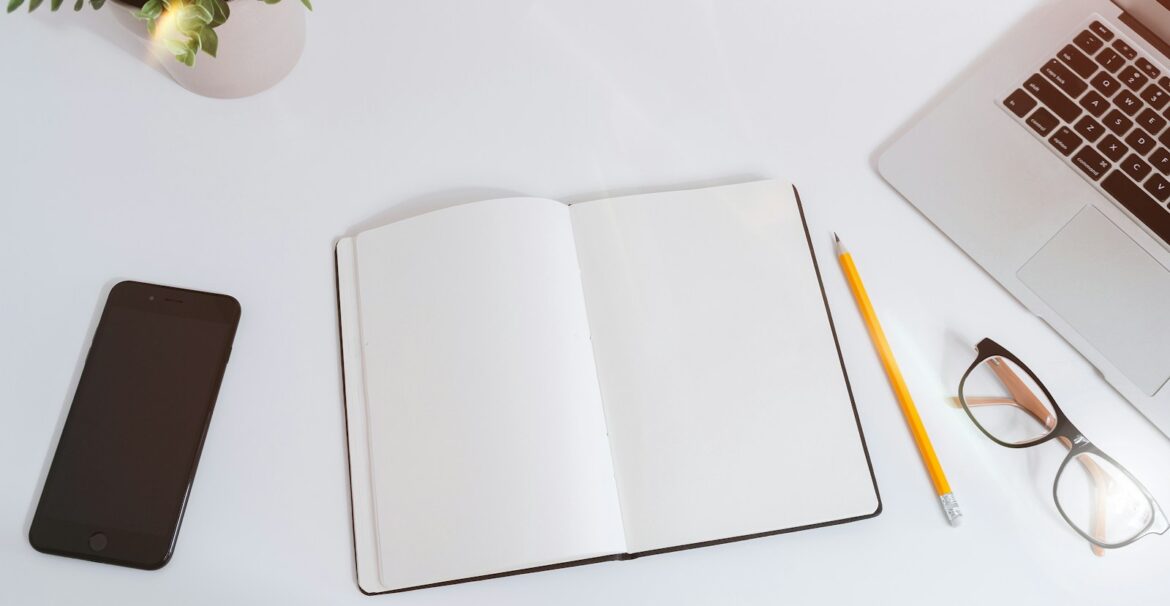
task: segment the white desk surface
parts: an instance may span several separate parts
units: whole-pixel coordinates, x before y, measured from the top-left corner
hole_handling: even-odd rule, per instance
[[[871,165],[876,147],[1035,2],[620,1],[571,2],[418,0],[323,2],[310,17],[306,52],[293,74],[274,89],[249,99],[222,102],[189,94],[150,64],[109,13],[48,13],[0,16],[0,386],[0,603],[13,604],[395,603],[400,604],[1015,603],[1170,604],[1170,536],[1148,538],[1100,559],[1059,520],[1048,490],[1055,468],[1032,469],[1029,455],[994,445],[947,402],[980,337],[993,336],[1024,358],[1049,383],[1068,415],[1101,447],[1132,469],[1166,507],[1170,507],[1170,443],[1114,393],[1069,346],[1025,310],[878,177]],[[354,583],[331,243],[342,234],[434,208],[503,195],[526,194],[569,200],[762,177],[791,178],[801,189],[884,504],[880,517],[859,523],[703,549],[374,598],[362,597]],[[26,543],[27,530],[106,288],[123,277],[230,293],[242,301],[243,317],[174,558],[163,570],[144,572],[38,554]],[[960,529],[948,527],[832,254],[832,230],[848,238],[967,518]]]

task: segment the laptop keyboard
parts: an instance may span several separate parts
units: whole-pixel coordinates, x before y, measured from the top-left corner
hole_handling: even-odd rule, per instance
[[[1001,101],[1006,110],[1093,185],[1121,206],[1170,246],[1170,127],[1170,73],[1137,50],[1099,20],[1094,21]]]

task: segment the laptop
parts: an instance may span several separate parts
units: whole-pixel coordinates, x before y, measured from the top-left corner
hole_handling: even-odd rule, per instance
[[[1097,367],[1104,377],[1168,437],[1170,433],[1170,160],[1170,0],[1060,0],[1034,11],[1002,38],[879,153],[878,171],[888,182],[1029,309],[1043,319]]]

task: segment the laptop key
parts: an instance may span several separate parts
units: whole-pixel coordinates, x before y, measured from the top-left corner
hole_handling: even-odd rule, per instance
[[[1097,71],[1097,66],[1092,60],[1073,45],[1069,44],[1064,47],[1056,56],[1062,61],[1082,78],[1087,78]]]
[[[1106,48],[1096,55],[1096,62],[1111,73],[1116,73],[1120,68],[1126,64],[1126,60],[1110,48]]]
[[[1110,134],[1103,138],[1097,145],[1097,149],[1108,158],[1115,162],[1119,161],[1129,150],[1122,142],[1113,135]]]
[[[1136,153],[1143,156],[1153,149],[1155,145],[1154,139],[1140,128],[1136,128],[1125,138],[1125,142],[1133,148]]]
[[[1029,92],[1048,108],[1066,122],[1073,122],[1082,112],[1081,108],[1040,74],[1034,74],[1025,82],[1024,89]]]
[[[1072,161],[1074,165],[1093,181],[1098,181],[1112,165],[1110,162],[1090,146],[1084,146],[1073,156]]]
[[[1094,90],[1091,90],[1081,98],[1079,104],[1095,117],[1100,117],[1108,109],[1109,105],[1108,101]]]
[[[1043,107],[1039,107],[1027,118],[1026,123],[1035,131],[1040,135],[1047,136],[1052,130],[1058,126],[1060,121]]]
[[[1135,66],[1143,73],[1151,79],[1159,78],[1160,72],[1150,61],[1143,57],[1139,57],[1135,62]]]
[[[1161,132],[1167,123],[1167,120],[1149,108],[1145,108],[1136,118],[1137,123],[1147,130],[1150,133],[1155,135]]]
[[[1061,126],[1049,140],[1055,148],[1065,156],[1069,155],[1082,144],[1083,139],[1066,126]]]
[[[1106,98],[1112,96],[1120,88],[1120,84],[1117,80],[1102,71],[1090,81],[1091,85]]]
[[[1134,66],[1130,65],[1122,69],[1117,76],[1119,80],[1132,90],[1138,91],[1148,83],[1149,78],[1143,74]]]
[[[1158,86],[1154,84],[1149,84],[1141,94],[1141,98],[1155,110],[1161,110],[1170,100],[1170,93],[1168,93]]]
[[[1091,117],[1086,115],[1079,120],[1074,127],[1074,130],[1090,142],[1094,142],[1104,134],[1104,127],[1098,122]]]
[[[1130,154],[1124,161],[1120,163],[1120,167],[1131,177],[1137,181],[1140,181],[1150,174],[1152,167],[1141,158],[1135,154]]]
[[[1104,46],[1102,40],[1089,31],[1086,30],[1077,35],[1074,39],[1074,44],[1088,54],[1094,54]]]
[[[1102,188],[1113,197],[1124,207],[1165,241],[1170,242],[1170,213],[1135,183],[1119,171],[1113,170],[1101,183]]]
[[[1018,117],[1022,118],[1036,106],[1037,102],[1022,89],[1016,89],[1013,93],[1006,98],[1003,103],[1010,110]]]
[[[1158,202],[1166,202],[1170,197],[1170,182],[1159,175],[1155,174],[1143,184],[1143,188],[1153,196]]]
[[[1122,40],[1119,39],[1112,42],[1112,47],[1118,52],[1127,59],[1132,60],[1137,57],[1136,51]]]
[[[1075,98],[1080,96],[1088,86],[1081,79],[1062,63],[1056,59],[1052,59],[1040,70],[1064,92],[1071,97]]]
[[[1104,125],[1117,135],[1124,135],[1133,125],[1132,121],[1118,110],[1114,109],[1109,112],[1103,119]]]
[[[1123,90],[1113,100],[1115,106],[1116,106],[1129,116],[1133,116],[1142,108],[1143,104],[1134,94],[1127,90]]]
[[[1115,35],[1106,27],[1098,21],[1093,21],[1088,28],[1099,37],[1105,41],[1110,41]]]
[[[1165,147],[1159,147],[1148,158],[1153,167],[1160,173],[1163,175],[1170,175],[1170,154]]]
[[[1170,77],[1164,76],[1158,80],[1158,84],[1164,91],[1170,92]]]

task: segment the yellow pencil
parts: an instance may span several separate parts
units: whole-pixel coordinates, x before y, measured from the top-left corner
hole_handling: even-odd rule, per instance
[[[889,380],[898,400],[902,411],[940,500],[949,523],[953,526],[959,526],[962,514],[936,455],[884,333],[851,256],[834,232],[838,258]]]

